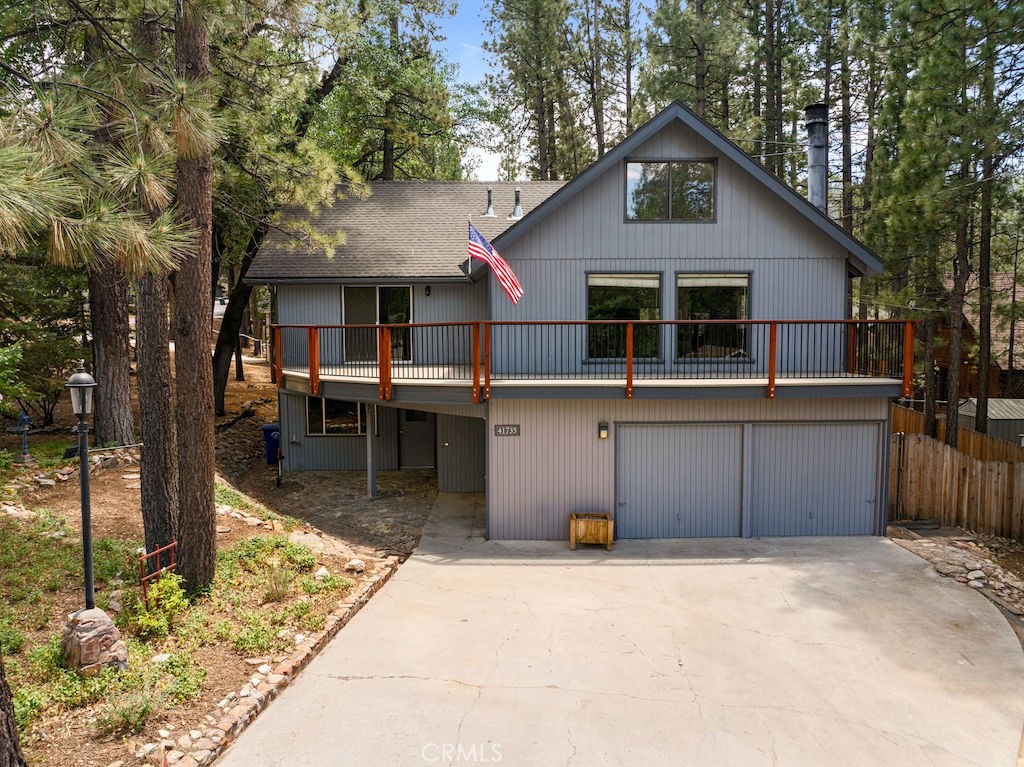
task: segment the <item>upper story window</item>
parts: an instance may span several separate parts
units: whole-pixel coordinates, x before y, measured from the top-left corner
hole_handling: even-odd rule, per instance
[[[366,431],[366,405],[359,403],[314,397],[307,397],[307,435],[364,435]]]
[[[659,274],[594,273],[588,275],[587,297],[588,305],[588,320],[661,320],[661,278]],[[626,356],[626,336],[624,323],[623,324],[594,325],[588,327],[588,358],[593,359],[620,359]],[[634,328],[634,356],[638,358],[660,358],[660,334],[657,326],[640,325]]]
[[[676,274],[677,319],[690,321],[701,320],[749,320],[749,274]],[[748,357],[748,325],[717,324],[687,324],[677,326],[677,355],[681,358],[724,359],[744,359]]]
[[[713,221],[715,216],[715,164],[710,161],[687,160],[683,161],[631,161],[626,163],[626,220],[647,221]]]

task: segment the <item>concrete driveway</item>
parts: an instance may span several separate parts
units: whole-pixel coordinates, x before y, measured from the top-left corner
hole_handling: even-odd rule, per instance
[[[462,764],[552,765],[841,766],[1016,765],[1024,712],[1024,653],[1004,619],[984,597],[936,574],[926,562],[882,538],[620,542],[611,553],[593,547],[569,552],[564,544],[483,543],[449,520],[473,514],[459,496],[441,496],[419,551],[222,758],[222,767]]]

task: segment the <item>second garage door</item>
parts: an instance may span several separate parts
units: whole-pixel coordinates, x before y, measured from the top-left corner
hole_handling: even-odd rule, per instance
[[[861,535],[878,533],[879,424],[869,423],[671,424],[619,424],[616,437],[616,534],[622,538],[654,538],[751,536]]]

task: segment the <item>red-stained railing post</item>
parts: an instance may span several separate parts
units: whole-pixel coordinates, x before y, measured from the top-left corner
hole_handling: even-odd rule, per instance
[[[904,326],[903,353],[903,379],[902,396],[908,398],[912,396],[912,387],[914,364],[914,353],[915,331],[914,322],[906,322]]]
[[[776,387],[776,364],[777,342],[777,324],[773,321],[769,326],[768,378],[768,398],[774,399]]]
[[[392,364],[391,355],[391,330],[388,326],[378,327],[378,351],[379,373],[379,393],[380,399],[386,401],[391,399],[392,392],[391,373]]]
[[[634,354],[634,327],[633,323],[627,323],[626,328],[625,351],[626,377],[625,394],[626,398],[633,399],[633,376]]]
[[[282,371],[283,367],[282,358],[282,329],[276,326],[272,328],[272,351],[271,349],[272,361],[271,369],[272,375],[272,382],[276,383],[279,388],[283,386],[283,378]]]
[[[473,377],[472,383],[473,395],[473,403],[480,403],[480,374],[481,370],[480,347],[480,323],[474,323],[472,326],[472,343]]]
[[[312,395],[319,396],[320,392],[320,373],[319,350],[319,327],[308,327],[307,332],[309,376],[309,390]]]
[[[484,341],[484,399],[489,400],[491,391],[491,326],[489,322],[483,323]]]
[[[848,347],[847,352],[847,372],[852,374],[857,372],[857,325],[855,321],[852,321],[847,324],[848,331],[847,340]]]

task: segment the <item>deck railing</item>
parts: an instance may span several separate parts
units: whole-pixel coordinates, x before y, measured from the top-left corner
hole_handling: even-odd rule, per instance
[[[911,396],[915,323],[897,320],[741,320],[627,321],[601,320],[593,321],[497,321],[371,325],[278,325],[273,328],[273,375],[279,383],[284,369],[308,374],[310,392],[319,394],[322,375],[377,383],[381,400],[391,399],[394,383],[463,383],[473,386],[474,402],[488,399],[494,381],[621,381],[627,398],[632,398],[636,382],[717,380],[722,379],[764,380],[768,398],[774,398],[779,379],[887,378],[902,381],[903,396]]]

